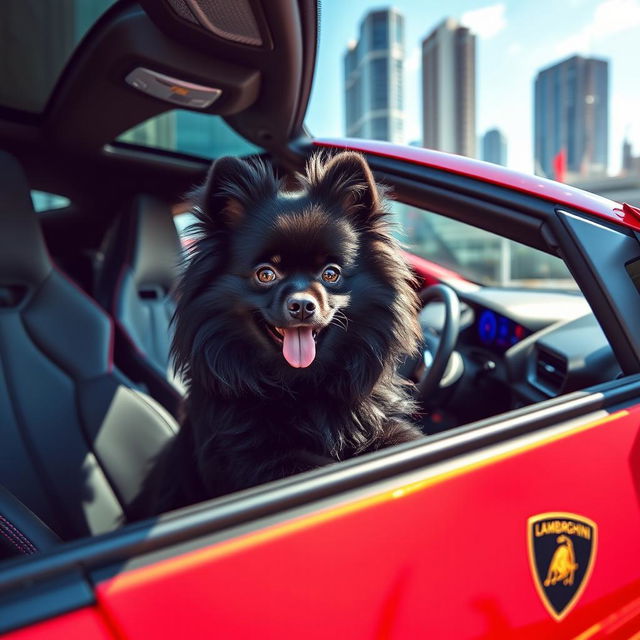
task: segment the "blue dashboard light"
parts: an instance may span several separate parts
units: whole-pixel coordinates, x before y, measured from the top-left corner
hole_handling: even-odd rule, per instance
[[[485,310],[480,317],[478,323],[478,335],[481,341],[486,344],[490,344],[495,341],[497,330],[497,316],[493,311]]]
[[[499,316],[498,319],[498,332],[497,343],[504,346],[508,346],[510,343],[511,325],[511,321],[505,317]]]

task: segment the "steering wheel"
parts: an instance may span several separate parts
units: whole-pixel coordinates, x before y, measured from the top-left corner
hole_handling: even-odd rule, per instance
[[[431,397],[437,391],[457,342],[460,325],[460,304],[457,294],[452,288],[442,284],[437,284],[424,289],[419,296],[424,308],[433,300],[441,300],[444,305],[444,322],[440,337],[429,331],[424,331],[424,357],[425,371],[417,385],[417,400],[424,405],[428,405]],[[427,354],[431,354],[432,358],[429,364]]]

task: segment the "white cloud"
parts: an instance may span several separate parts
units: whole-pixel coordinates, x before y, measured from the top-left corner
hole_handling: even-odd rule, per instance
[[[579,31],[569,36],[557,44],[555,53],[559,56],[565,56],[577,53],[589,54],[597,43],[611,36],[627,30],[640,27],[640,0],[605,0],[595,8],[591,21]]]
[[[486,39],[492,38],[505,28],[507,24],[505,16],[506,7],[503,3],[492,5],[463,13],[461,19],[461,23],[481,38]]]
[[[640,2],[637,0],[606,0],[596,7],[593,23],[594,37],[599,38],[615,34],[619,32],[640,26]]]

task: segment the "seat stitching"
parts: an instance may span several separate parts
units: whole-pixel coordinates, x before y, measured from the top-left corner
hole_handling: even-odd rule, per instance
[[[7,540],[15,547],[19,550],[25,553],[27,552],[27,549],[9,532],[5,530],[4,526],[0,524],[0,534]]]
[[[37,552],[37,548],[12,525],[4,517],[0,516],[0,533],[4,535],[4,537],[10,541],[21,551],[28,554],[35,553]]]
[[[8,528],[16,534],[19,538],[23,540],[26,545],[30,547],[35,551],[37,551],[37,549],[31,540],[10,521],[5,518],[4,516],[0,515],[0,524],[4,523]]]
[[[0,526],[0,534],[7,540],[19,551],[25,554],[31,554],[32,552],[31,550],[24,547],[13,537]]]

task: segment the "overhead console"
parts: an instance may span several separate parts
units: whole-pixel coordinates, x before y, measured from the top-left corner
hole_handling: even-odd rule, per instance
[[[143,67],[137,67],[126,76],[125,81],[134,88],[142,92],[181,107],[186,107],[196,109],[204,109],[211,106],[222,94],[222,89],[187,82],[179,78],[171,77]]]

